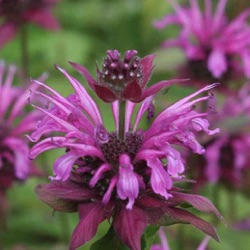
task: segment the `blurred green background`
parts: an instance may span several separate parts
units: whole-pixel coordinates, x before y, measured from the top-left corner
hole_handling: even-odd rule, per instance
[[[52,66],[56,63],[83,82],[82,77],[71,68],[67,61],[72,61],[85,65],[95,75],[96,63],[101,63],[107,49],[117,49],[121,52],[130,49],[136,49],[141,57],[151,53],[156,53],[155,68],[150,84],[154,83],[159,80],[172,78],[176,76],[175,67],[185,59],[180,51],[173,49],[166,51],[160,50],[159,45],[166,38],[175,36],[179,30],[174,26],[161,31],[155,30],[152,25],[153,20],[161,18],[164,14],[172,12],[172,9],[165,0],[61,0],[53,12],[61,24],[61,30],[51,32],[32,25],[28,25],[29,37],[30,66],[29,74],[32,78],[36,78],[44,72],[49,72],[48,84],[65,95],[72,92],[70,85],[59,72]],[[21,185],[17,183],[8,193],[10,204],[8,227],[6,231],[0,234],[4,249],[55,250],[62,250],[67,249],[71,234],[78,220],[77,214],[53,214],[53,210],[35,198],[34,187],[39,183],[48,182],[47,178],[34,178]],[[215,250],[248,250],[250,245],[250,232],[237,232],[230,228],[230,217],[233,209],[236,218],[240,219],[250,215],[250,202],[240,194],[233,194],[219,187],[217,191],[220,202],[220,210],[228,223],[226,228],[221,222],[216,222],[221,243],[219,244],[211,240],[209,244],[209,249]],[[172,249],[195,249],[205,235],[188,225],[178,225],[167,229],[168,237]],[[18,37],[0,50],[0,58],[9,63],[20,65],[20,39]],[[167,95],[163,96],[156,104],[161,107],[166,105],[190,92],[190,89],[176,86],[170,89]],[[54,151],[42,155],[38,160],[39,167],[46,169],[51,169],[52,163],[63,151]],[[231,17],[235,16],[246,7],[249,1],[239,0],[230,0],[228,6],[228,12]],[[111,128],[107,106],[101,104],[104,118],[109,128]],[[100,228],[95,239],[101,237],[107,229],[107,224],[103,223]],[[213,186],[205,188],[203,194],[212,199]],[[212,215],[204,217],[211,222],[216,223]],[[91,242],[78,249],[89,249]],[[185,243],[180,247],[180,237]],[[236,207],[231,207],[232,198]]]

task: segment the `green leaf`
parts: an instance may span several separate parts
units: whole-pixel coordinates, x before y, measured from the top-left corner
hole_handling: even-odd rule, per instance
[[[141,245],[142,245],[142,249],[148,250],[152,246],[155,236],[159,229],[159,226],[151,225],[146,229],[146,230],[142,238]]]
[[[123,244],[122,244],[115,231],[112,226],[110,228],[106,235],[105,235],[100,239],[93,244],[92,245],[90,248],[90,250],[100,250],[100,249],[104,250],[108,250],[112,249],[117,250],[129,250],[129,248]],[[143,247],[142,249],[144,249]]]
[[[190,204],[186,202],[184,202],[180,204],[180,207],[183,208],[190,208],[194,207]]]
[[[158,231],[159,230],[159,226],[152,225],[148,226],[148,227],[145,232],[145,235],[147,238],[155,236],[155,235]]]
[[[147,246],[147,240],[144,234],[141,239],[141,250],[145,250]]]

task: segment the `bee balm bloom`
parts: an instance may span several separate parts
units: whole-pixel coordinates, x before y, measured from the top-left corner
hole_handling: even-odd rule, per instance
[[[12,82],[15,75],[16,68],[12,65],[8,69],[3,62],[0,62],[0,201],[1,207],[0,214],[1,222],[5,220],[4,209],[7,205],[7,202],[5,198],[5,193],[12,185],[14,181],[23,181],[29,177],[34,171],[34,164],[28,159],[29,149],[29,142],[24,134],[34,130],[37,122],[41,117],[41,112],[33,111],[29,113],[24,113],[25,106],[28,104],[27,99],[29,95],[29,91],[30,90],[12,86]]]
[[[139,122],[148,109],[152,112],[152,101],[155,93],[163,88],[148,88],[147,97],[143,96],[143,91],[139,90],[143,100],[140,104],[125,99],[122,91],[117,93],[118,99],[111,103],[115,128],[113,131],[107,131],[97,105],[83,86],[63,69],[57,67],[70,82],[75,92],[67,97],[64,97],[50,87],[39,81],[33,81],[41,86],[41,90],[33,91],[32,95],[42,97],[52,104],[46,107],[34,106],[46,115],[38,125],[36,130],[30,135],[30,139],[37,143],[30,152],[30,158],[34,158],[45,151],[58,148],[65,148],[66,152],[55,161],[53,168],[54,174],[49,184],[39,185],[36,190],[39,198],[56,210],[66,212],[79,211],[80,221],[72,236],[70,249],[75,249],[91,239],[95,234],[100,223],[107,219],[123,244],[134,250],[140,250],[141,237],[146,227],[150,224],[168,224],[168,218],[177,223],[182,222],[190,223],[217,239],[214,229],[206,222],[188,212],[176,207],[183,202],[188,202],[199,210],[213,213],[220,216],[215,207],[204,197],[185,194],[173,185],[176,181],[182,179],[185,168],[180,152],[173,145],[178,145],[188,148],[197,153],[204,153],[204,148],[195,140],[195,133],[202,130],[209,134],[215,134],[219,129],[211,130],[205,117],[208,113],[199,113],[194,110],[194,105],[200,102],[206,101],[212,97],[208,95],[198,98],[197,96],[215,87],[217,84],[210,85],[186,97],[165,109],[155,119],[149,129],[144,131],[139,128]],[[134,123],[131,119],[137,105],[137,112]],[[98,85],[96,82],[92,82],[93,90]],[[49,136],[51,132],[60,132],[55,135]],[[84,72],[89,84],[89,75]],[[108,54],[118,54],[115,50]],[[139,74],[144,74],[142,69]],[[43,135],[42,141],[38,142]]]
[[[188,60],[187,71],[188,69],[189,76],[199,78],[205,79],[209,76],[215,78],[222,78],[225,80],[242,71],[246,77],[250,78],[250,27],[247,20],[249,16],[250,10],[248,9],[243,12],[233,20],[229,21],[226,16],[225,13],[226,0],[219,0],[214,15],[212,12],[212,0],[205,0],[205,9],[203,12],[199,6],[197,0],[190,0],[190,7],[186,8],[180,6],[176,0],[169,0],[169,3],[174,7],[176,14],[166,16],[161,20],[155,22],[154,24],[156,28],[161,29],[168,25],[175,24],[181,26],[182,29],[178,38],[166,40],[162,45],[165,49],[173,46],[181,48],[185,53]]]
[[[217,122],[222,128],[222,132],[219,136],[208,142],[206,148],[206,152],[204,155],[206,163],[206,171],[204,171],[206,175],[206,179],[212,183],[221,182],[234,189],[242,190],[249,196],[249,185],[248,187],[250,168],[249,166],[250,158],[247,152],[250,147],[250,138],[248,130],[250,123],[250,101],[249,103],[250,94],[249,96],[250,84],[248,83],[243,86],[239,91],[230,96],[228,96],[220,112],[220,116],[218,117]]]

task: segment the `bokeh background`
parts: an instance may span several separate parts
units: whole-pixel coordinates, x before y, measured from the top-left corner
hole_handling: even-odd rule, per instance
[[[73,61],[84,65],[95,75],[96,63],[100,65],[107,49],[117,49],[122,52],[131,49],[136,49],[141,57],[156,52],[155,68],[150,84],[154,83],[159,80],[173,78],[177,75],[176,66],[185,60],[182,52],[177,49],[161,50],[159,45],[164,39],[176,36],[178,30],[175,26],[159,31],[153,27],[152,22],[173,11],[170,5],[164,0],[60,0],[53,13],[58,19],[61,25],[61,30],[52,32],[42,29],[34,25],[28,25],[29,38],[28,43],[30,58],[29,67],[29,74],[32,78],[36,78],[44,72],[49,72],[47,83],[65,96],[73,91],[65,78],[54,68],[54,64],[58,64],[85,84],[84,80],[79,74],[75,72],[67,62]],[[33,178],[22,184],[16,184],[8,193],[10,205],[7,231],[0,233],[0,239],[3,249],[56,250],[62,250],[67,249],[71,234],[77,222],[77,214],[67,214],[55,213],[46,205],[37,199],[34,192],[35,186],[39,183],[44,183],[48,181],[47,175],[43,178]],[[203,217],[216,225],[221,242],[220,244],[211,239],[208,249],[215,250],[248,250],[250,245],[250,231],[237,231],[231,227],[231,214],[237,220],[250,216],[250,201],[240,193],[231,192],[222,187],[209,185],[199,191],[213,201],[215,191],[219,208],[225,219],[227,227],[210,216]],[[171,226],[166,230],[172,250],[195,249],[205,235],[188,225]],[[18,36],[0,50],[0,58],[8,63],[20,65],[20,40]],[[155,103],[157,110],[184,96],[192,91],[191,87],[174,86]],[[38,166],[50,175],[53,161],[62,153],[59,150],[44,154],[38,158]],[[250,6],[249,0],[228,0],[227,12],[230,17],[234,17],[244,9]],[[96,238],[79,249],[89,249],[92,242],[103,235],[107,228],[107,224],[103,223],[99,228]],[[108,127],[113,129],[106,106],[102,104],[103,115]]]

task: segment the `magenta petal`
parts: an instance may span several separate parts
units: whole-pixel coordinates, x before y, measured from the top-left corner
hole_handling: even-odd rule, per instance
[[[197,250],[206,250],[207,248],[208,242],[209,244],[210,237],[208,236],[206,236],[202,241],[198,247]]]
[[[214,16],[213,29],[214,32],[217,32],[219,28],[223,23],[224,14],[227,1],[228,0],[219,0],[217,6]]]
[[[90,117],[91,117],[95,124],[103,123],[102,122],[102,121],[100,113],[98,108],[95,102],[82,85],[82,84],[73,77],[72,77],[63,69],[56,65],[55,67],[63,73],[66,78],[67,78],[74,89],[76,94],[76,96],[79,100],[82,107]],[[56,92],[49,88],[45,85],[43,84],[44,87],[48,89],[57,96],[61,99],[60,95]]]
[[[1,25],[0,30],[0,48],[2,47],[11,40],[12,40],[17,33],[18,28],[17,27],[15,24],[10,23],[6,23],[6,24]]]
[[[34,146],[30,151],[29,154],[29,159],[31,160],[35,159],[38,155],[45,151],[50,150],[56,148],[64,147],[63,142],[66,142],[65,137],[50,137],[41,141],[35,145]]]
[[[95,86],[96,82],[94,78],[91,75],[87,69],[83,66],[79,64],[71,62],[69,62],[71,66],[75,69],[81,74],[82,74],[93,91],[94,89],[95,91]]]
[[[101,165],[91,179],[89,183],[89,186],[92,188],[96,185],[99,180],[102,179],[105,172],[112,170],[112,166],[107,163],[105,163]]]
[[[165,28],[167,26],[171,24],[179,24],[180,22],[179,17],[175,14],[169,14],[165,16],[160,20],[157,20],[153,22],[153,25],[155,28],[160,30]]]
[[[141,119],[144,114],[149,108],[152,103],[152,99],[154,98],[151,97],[146,98],[143,102],[142,102],[140,107],[137,113],[136,118],[133,129],[133,131],[136,131],[138,125]]]
[[[28,176],[30,165],[31,163],[28,158],[29,149],[27,144],[24,140],[14,137],[8,137],[2,141],[2,146],[5,147],[9,148],[12,152],[14,156],[14,160],[15,172],[16,177],[23,180],[27,178]]]
[[[219,78],[225,73],[228,67],[227,62],[226,56],[224,52],[222,50],[216,49],[218,50],[214,49],[210,54],[208,58],[208,68],[211,73],[214,77]]]
[[[58,211],[65,212],[73,212],[77,211],[77,207],[80,201],[82,201],[81,202],[85,200],[87,201],[94,197],[94,193],[91,189],[87,189],[79,186],[69,181],[52,181],[51,183],[45,184],[41,184],[36,187],[36,194],[38,198],[48,205],[54,209]]]
[[[194,195],[176,192],[172,192],[174,198],[173,198],[175,201],[178,200],[182,202],[186,202],[190,204],[195,208],[200,211],[205,212],[212,213],[218,217],[219,219],[223,221],[223,217],[222,216],[217,209],[212,203],[210,200],[202,196],[198,195]]]
[[[136,175],[133,171],[133,165],[131,164],[129,156],[125,154],[124,154],[120,156],[119,163],[120,161],[119,170],[119,175],[117,185],[117,193],[120,198],[120,199],[124,200],[128,199],[128,203],[126,207],[128,209],[132,209],[134,203],[139,193],[139,183]]]
[[[142,94],[142,89],[137,80],[135,80],[133,81],[127,85],[123,91],[122,95],[123,98],[132,102],[139,102]]]
[[[206,234],[210,236],[219,242],[219,239],[217,234],[215,230],[209,223],[202,219],[194,215],[187,211],[177,208],[173,208],[167,207],[165,210],[167,218],[168,216],[170,222],[172,219],[172,224],[175,223],[189,223],[195,227],[196,228],[202,231]]]
[[[105,221],[105,212],[104,207],[100,204],[102,203],[95,202],[97,203],[88,203],[79,205],[78,212],[79,212],[80,220],[79,224],[77,226],[74,231],[71,239],[70,250],[74,250],[81,246],[94,237],[97,231],[99,225],[104,219]]]
[[[161,162],[158,158],[154,157],[156,158],[147,159],[147,164],[150,169],[151,167],[151,175],[150,179],[152,188],[155,193],[163,196],[167,199],[171,197],[173,196],[166,191],[172,187],[172,180],[168,174],[163,167]]]
[[[250,78],[250,53],[248,51],[244,51],[241,56],[243,64],[243,69],[246,77],[249,78]]]
[[[141,209],[134,206],[132,210],[129,210],[125,208],[116,213],[114,220],[114,228],[122,242],[128,246],[131,250],[141,250],[141,238],[144,231],[147,225],[147,218],[144,211]]]
[[[109,89],[107,87],[95,84],[94,87],[95,87],[95,91],[98,97],[105,102],[109,102],[108,103],[116,101],[118,98],[118,96],[113,92]]]
[[[57,177],[51,177],[52,180],[60,180],[64,181],[67,180],[70,175],[70,173],[75,162],[75,161],[82,155],[75,151],[71,151],[58,158],[54,163],[54,171],[53,171],[56,176]]]
[[[117,183],[117,179],[118,179],[116,175],[110,180],[110,182],[108,188],[105,194],[104,195],[102,200],[103,204],[107,204],[110,200],[112,193]]]
[[[181,159],[181,154],[176,150],[169,145],[166,145],[165,150],[168,162],[167,169],[169,174],[174,177],[178,178],[179,176],[179,174],[183,173],[185,169],[182,158]]]
[[[155,54],[151,54],[153,55],[149,55],[141,59],[140,63],[142,67],[143,74],[142,74],[143,76],[141,84],[141,88],[144,89],[151,77],[152,72],[153,68],[153,61],[155,57]]]
[[[158,233],[160,237],[161,244],[159,245],[154,245],[149,249],[152,250],[170,250],[170,249],[166,235],[166,234],[163,229],[162,227],[161,227],[158,232]]]
[[[148,97],[154,95],[160,91],[165,88],[167,88],[173,84],[173,83],[187,81],[186,79],[176,79],[172,80],[166,80],[159,82],[155,84],[143,91],[143,92],[142,96],[140,100],[143,100]]]
[[[130,128],[131,124],[131,118],[133,114],[134,110],[136,106],[136,103],[130,102],[131,101],[126,101],[126,106],[125,121],[125,132],[128,132]],[[118,128],[118,121],[115,123],[117,124],[116,128]]]
[[[221,149],[223,146],[227,141],[227,137],[224,136],[219,139],[218,139],[213,143],[211,144],[206,148],[205,157],[207,163],[206,165],[205,174],[209,181],[213,183],[215,183],[219,180],[221,173],[220,162],[219,164],[220,159],[220,155]]]

